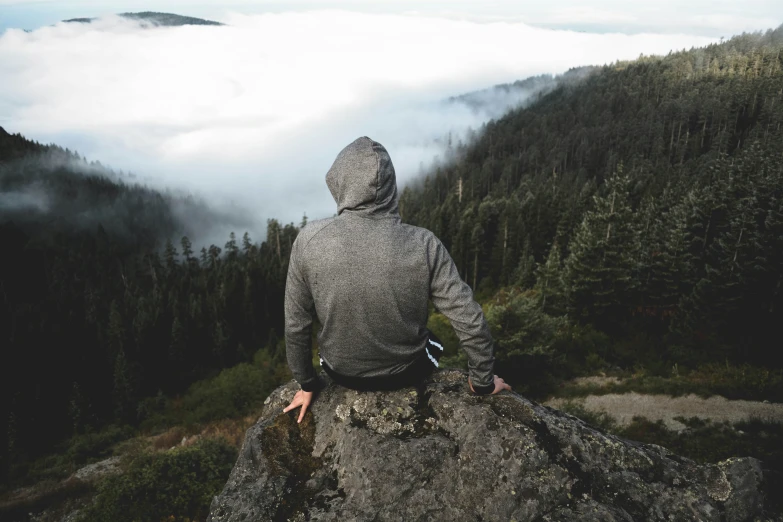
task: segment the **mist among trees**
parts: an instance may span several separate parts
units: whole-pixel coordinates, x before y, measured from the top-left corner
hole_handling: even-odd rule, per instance
[[[0,261],[0,327],[2,347],[0,369],[0,459],[4,473],[13,462],[37,456],[62,438],[113,422],[136,425],[146,417],[144,398],[182,394],[192,382],[213,376],[221,369],[251,359],[257,350],[271,342],[270,360],[281,363],[285,354],[274,349],[283,323],[282,301],[289,248],[299,228],[269,220],[267,233],[271,243],[256,244],[249,235],[227,237],[224,246],[212,245],[196,251],[187,235],[175,243],[167,240],[184,228],[175,209],[191,207],[190,217],[203,210],[196,203],[116,180],[110,171],[55,146],[43,146],[4,132],[0,133],[0,240],[4,249]]]
[[[719,45],[581,70],[555,83],[541,78],[530,83],[541,93],[533,102],[485,125],[474,142],[452,144],[452,159],[401,194],[402,220],[432,229],[449,249],[461,273],[483,303],[497,343],[498,374],[531,389],[536,379],[570,375],[579,369],[644,364],[691,367],[718,362],[783,368],[779,336],[783,312],[783,27],[766,33],[744,34]],[[223,244],[197,249],[189,238],[178,207],[199,204],[137,185],[67,150],[38,144],[0,130],[0,476],[7,476],[66,437],[113,423],[137,426],[152,414],[158,398],[179,396],[193,383],[259,356],[265,361],[265,386],[272,386],[285,377],[282,300],[289,250],[300,226],[269,220],[266,240],[259,244],[246,234],[231,234]]]
[[[432,229],[450,250],[464,279],[486,299],[503,287],[527,292],[515,300],[534,300],[541,314],[607,335],[601,342],[618,348],[605,356],[613,364],[630,365],[651,355],[667,364],[697,365],[709,361],[748,363],[780,368],[783,364],[779,335],[783,309],[783,220],[783,91],[783,27],[766,33],[744,34],[720,45],[593,68],[582,81],[563,82],[533,104],[487,124],[476,143],[454,152],[462,159],[429,175],[420,187],[404,190],[401,201],[403,220]],[[557,334],[563,329],[553,325],[548,334],[528,337],[516,345],[501,335],[499,357],[524,355],[529,369],[544,357],[557,358]],[[491,301],[505,312],[516,305],[502,292]],[[530,311],[519,310],[521,326],[530,319]]]

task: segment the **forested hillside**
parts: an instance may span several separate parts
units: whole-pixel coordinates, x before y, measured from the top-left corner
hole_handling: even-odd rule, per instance
[[[783,366],[780,331],[783,315],[783,51],[783,27],[765,33],[744,34],[722,44],[595,68],[580,82],[562,83],[533,104],[487,124],[474,143],[458,146],[456,162],[438,168],[419,186],[406,189],[401,198],[402,220],[432,229],[449,248],[464,278],[486,298],[499,289],[489,313],[498,344],[498,355],[511,380],[524,381],[523,374],[576,355],[627,366],[655,357],[669,368],[675,363],[693,366],[712,361]]]
[[[536,380],[613,367],[697,368],[708,363],[783,367],[779,337],[783,300],[783,27],[763,34],[742,35],[720,45],[574,71],[556,80],[542,76],[516,85],[540,93],[532,102],[486,125],[472,143],[455,145],[448,157],[455,158],[401,193],[402,220],[432,229],[448,247],[462,275],[484,304],[497,343],[498,373],[537,397]],[[207,211],[196,202],[148,189],[60,147],[41,145],[0,130],[0,422],[0,478],[24,477],[26,466],[64,438],[115,423],[138,427],[168,399],[182,395],[192,383],[254,358],[266,377],[243,383],[244,389],[275,386],[285,373],[282,304],[288,254],[299,227],[269,220],[266,241],[258,245],[248,236],[195,252],[179,209],[189,208],[194,216]],[[431,324],[451,347],[443,362],[460,364],[448,325],[436,313]],[[493,102],[491,94],[467,99],[479,105]]]
[[[573,84],[597,69],[592,66],[585,66],[572,69],[560,75],[555,76],[547,74],[532,77],[506,84],[500,84],[489,88],[471,92],[448,98],[449,103],[461,103],[476,111],[483,111],[489,115],[504,107],[517,108],[526,106],[538,100],[545,94],[550,93],[558,84]]]
[[[205,221],[210,219],[209,211],[193,201],[123,182],[117,174],[57,146],[43,146],[0,130],[0,347],[0,476],[49,449],[57,440],[114,422],[136,425],[148,414],[144,398],[182,393],[193,381],[214,375],[222,368],[251,360],[254,353],[272,337],[272,348],[277,348],[274,331],[282,333],[282,296],[289,248],[298,228],[269,221],[268,236],[274,243],[254,244],[248,235],[238,240],[232,233],[223,248],[214,245],[196,252],[185,235],[177,245],[165,242],[186,228],[178,216],[202,214]],[[279,361],[284,354],[269,353],[270,358]]]

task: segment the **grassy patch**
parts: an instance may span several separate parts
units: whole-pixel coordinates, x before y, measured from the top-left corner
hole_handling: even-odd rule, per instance
[[[615,393],[625,393],[632,392],[676,396],[695,394],[706,398],[713,395],[720,395],[729,399],[760,400],[769,400],[773,402],[783,402],[783,370],[775,370],[747,365],[736,366],[732,365],[711,364],[689,371],[674,366],[670,376],[651,375],[641,369],[617,383],[608,383],[604,385],[566,385],[554,390],[553,396],[566,398]]]
[[[607,432],[614,432],[617,428],[617,424],[611,416],[605,412],[595,412],[585,409],[580,403],[573,401],[568,401],[559,407],[560,410],[582,419],[589,424]]]
[[[45,481],[58,481],[67,477],[81,466],[102,460],[115,454],[114,449],[117,444],[131,438],[137,433],[131,426],[111,424],[98,431],[91,431],[73,436],[62,444],[55,453],[45,455],[31,462],[21,461],[12,467],[9,474],[8,488],[19,487]]]
[[[236,449],[220,439],[206,439],[192,446],[187,446],[164,452],[144,453],[132,460],[123,474],[110,477],[101,484],[94,503],[79,515],[79,522],[132,522],[142,520],[180,522],[205,519],[213,496],[219,493],[226,482],[237,457]]]
[[[750,456],[762,460],[768,468],[783,473],[783,425],[776,423],[759,420],[734,424],[712,422],[699,419],[678,419],[689,427],[681,432],[670,431],[664,426],[662,421],[654,422],[641,418],[635,418],[630,426],[617,430],[618,435],[642,442],[661,445],[676,453],[687,457],[701,463],[716,462],[732,457],[741,457]]]
[[[252,364],[244,363],[224,370],[214,377],[194,383],[182,397],[166,397],[161,394],[142,400],[138,412],[142,420],[138,429],[131,426],[110,424],[97,431],[87,427],[87,431],[74,436],[56,447],[53,453],[29,460],[22,455],[10,467],[8,478],[0,487],[0,494],[16,488],[44,482],[58,483],[69,476],[82,466],[116,455],[135,457],[153,450],[167,449],[179,445],[183,438],[199,434],[222,439],[234,446],[241,444],[244,433],[254,420],[249,415],[260,410],[265,399],[274,388],[291,377],[286,366],[268,354],[268,350],[259,350]],[[158,433],[151,440],[144,436],[138,436],[139,432],[146,434]]]
[[[224,370],[216,377],[206,381],[200,381],[192,385],[185,396],[183,402],[183,407],[186,412],[185,419],[186,424],[210,422],[217,419],[239,417],[245,415],[254,409],[259,407],[272,390],[274,386],[264,379],[265,375],[261,368],[248,364],[240,365]]]
[[[157,408],[150,407],[147,413],[147,417],[141,424],[141,429],[146,432],[160,432],[176,426],[183,426],[191,432],[195,427],[222,419],[233,419],[245,416],[261,407],[266,397],[278,386],[290,378],[287,368],[275,363],[259,350],[253,364],[245,363],[222,370],[217,376],[193,383],[183,397],[165,398]]]
[[[763,461],[766,468],[783,473],[783,424],[762,419],[756,419],[732,425],[726,422],[714,422],[698,418],[676,418],[687,427],[681,432],[669,430],[662,421],[653,422],[641,417],[635,417],[630,425],[623,427],[618,425],[611,416],[605,412],[597,412],[587,411],[580,403],[568,401],[560,409],[577,417],[592,425],[621,437],[649,444],[660,445],[679,455],[692,459],[700,463],[714,463],[733,457],[754,457]]]

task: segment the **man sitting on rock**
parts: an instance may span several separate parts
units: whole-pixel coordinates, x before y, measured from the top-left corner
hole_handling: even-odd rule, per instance
[[[477,394],[493,394],[511,387],[493,373],[494,360],[491,337],[480,305],[474,301],[470,287],[462,281],[455,265],[447,250],[430,230],[401,223],[395,173],[389,154],[382,145],[362,136],[340,152],[326,176],[326,182],[337,204],[337,217],[310,222],[301,230],[292,246],[285,293],[285,336],[288,363],[301,388],[284,412],[301,407],[298,422],[302,420],[320,383],[312,364],[311,329],[315,313],[321,325],[318,337],[320,364],[333,381],[347,387],[363,390],[397,389],[419,383],[435,369],[443,352],[443,344],[426,328],[429,301],[450,320],[468,357],[470,389]]]

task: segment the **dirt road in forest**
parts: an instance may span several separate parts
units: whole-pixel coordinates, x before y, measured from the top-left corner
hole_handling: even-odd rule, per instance
[[[718,395],[705,399],[693,394],[685,396],[675,397],[664,395],[650,395],[632,392],[621,394],[591,395],[583,398],[565,399],[558,398],[545,401],[544,405],[559,408],[568,401],[580,405],[588,411],[597,413],[602,411],[610,415],[622,427],[630,424],[634,416],[640,416],[652,421],[662,420],[668,428],[677,431],[684,429],[685,425],[675,419],[675,417],[689,418],[694,417],[717,422],[727,421],[732,424],[753,419],[759,419],[769,422],[783,423],[783,403],[774,403],[740,400],[729,400]]]

